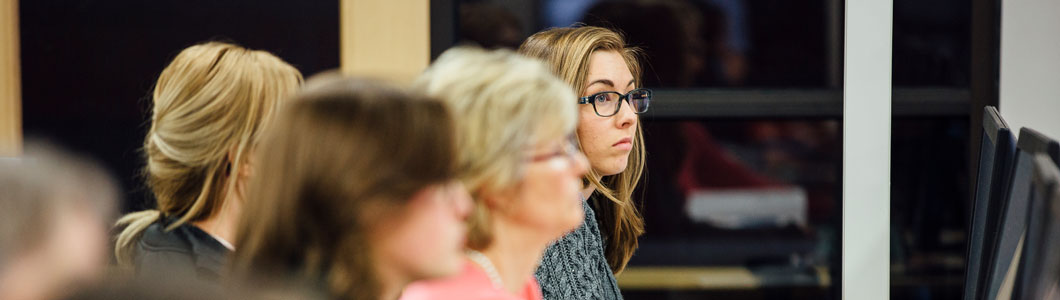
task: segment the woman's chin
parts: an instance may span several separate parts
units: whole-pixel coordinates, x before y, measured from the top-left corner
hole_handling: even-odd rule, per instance
[[[622,173],[626,168],[628,163],[626,159],[621,159],[621,161],[616,161],[601,167],[595,170],[603,176],[610,176]]]

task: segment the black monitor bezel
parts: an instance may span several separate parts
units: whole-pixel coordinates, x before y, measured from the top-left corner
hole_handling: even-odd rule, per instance
[[[980,174],[976,175],[976,185],[987,184],[993,185],[986,195],[978,195],[980,188],[976,188],[971,200],[972,206],[968,229],[969,240],[967,245],[964,296],[965,300],[976,299],[983,290],[994,254],[994,245],[1000,228],[998,224],[1001,215],[997,208],[1006,204],[1007,191],[1011,168],[1014,161],[1014,137],[1008,125],[994,106],[986,106],[983,111],[983,120],[982,125],[983,133],[986,137],[980,144],[981,149],[988,147],[993,147],[992,168],[988,178],[989,182],[979,182]],[[975,244],[976,237],[981,237],[979,244]],[[978,172],[983,172],[981,165]],[[982,225],[976,230],[978,224]],[[978,251],[978,255],[973,254]]]

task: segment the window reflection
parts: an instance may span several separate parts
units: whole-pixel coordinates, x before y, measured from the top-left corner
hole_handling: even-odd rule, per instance
[[[648,232],[642,239],[641,247],[630,263],[631,274],[625,274],[619,279],[624,288],[633,287],[628,296],[650,298],[650,289],[636,289],[641,270],[662,267],[681,267],[699,271],[699,277],[727,270],[742,270],[748,273],[758,293],[786,291],[772,296],[788,299],[796,295],[828,297],[831,279],[829,271],[836,259],[840,167],[841,162],[838,120],[821,119],[779,120],[650,120],[644,122],[648,167],[645,183],[640,194]],[[730,285],[689,287],[663,286],[673,291],[702,296],[721,296],[724,291],[741,288],[738,279]]]
[[[828,43],[830,24],[839,20],[828,14],[838,2],[821,0],[796,2],[784,1],[698,0],[646,1],[544,0],[540,1],[462,1],[460,7],[461,20],[458,40],[488,47],[513,47],[498,40],[506,40],[521,28],[521,39],[544,28],[568,26],[579,23],[617,29],[625,33],[629,42],[643,49],[648,62],[645,77],[648,87],[832,87],[828,79],[837,76],[838,68],[830,67],[829,60],[839,49],[828,49],[840,45]]]

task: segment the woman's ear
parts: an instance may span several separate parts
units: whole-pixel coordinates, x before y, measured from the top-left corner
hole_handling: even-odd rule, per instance
[[[518,187],[513,186],[491,193],[483,193],[482,198],[486,207],[490,209],[491,212],[502,213],[507,211],[512,206],[518,195]]]
[[[254,148],[250,148],[241,159],[240,168],[236,174],[238,176],[244,178],[248,177],[252,174],[255,154]],[[236,155],[238,147],[236,146],[232,146],[227,153],[227,170],[226,174],[231,176],[237,171],[231,168],[235,165]]]
[[[502,201],[495,192],[477,192],[478,198],[483,204],[486,208],[492,211],[496,210],[498,206]]]

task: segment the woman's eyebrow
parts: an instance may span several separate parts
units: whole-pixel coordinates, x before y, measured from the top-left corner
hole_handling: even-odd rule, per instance
[[[588,86],[591,86],[595,84],[600,83],[605,84],[609,86],[614,87],[614,83],[611,80],[607,79],[599,79],[590,83]]]
[[[627,88],[629,86],[632,86],[633,85],[635,80],[630,80],[631,81],[627,84]]]

